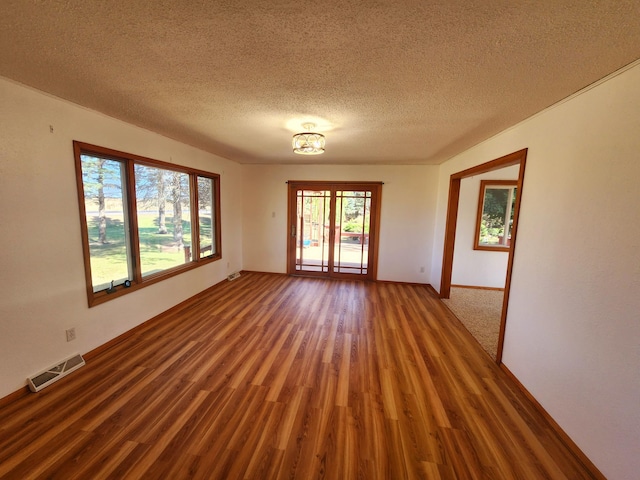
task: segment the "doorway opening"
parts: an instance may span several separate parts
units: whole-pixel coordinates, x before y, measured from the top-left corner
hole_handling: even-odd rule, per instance
[[[299,275],[375,280],[377,271],[377,253],[380,206],[381,182],[316,182],[288,181],[288,274]]]
[[[501,363],[511,278],[514,254],[516,245],[517,229],[524,177],[527,149],[523,149],[492,161],[452,174],[450,178],[449,196],[446,223],[444,249],[443,255],[440,297],[444,299],[450,298],[457,222],[460,193],[461,179],[481,174],[513,165],[519,165],[519,171],[516,186],[518,193],[514,207],[513,218],[504,292],[496,357],[496,362]]]

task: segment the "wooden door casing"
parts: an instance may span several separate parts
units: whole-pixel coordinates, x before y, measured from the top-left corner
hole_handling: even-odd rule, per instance
[[[287,260],[287,272],[291,275],[302,275],[369,280],[375,280],[377,276],[378,244],[380,218],[380,207],[382,182],[347,182],[325,181],[288,181]],[[367,236],[368,244],[368,253],[366,274],[345,273],[335,272],[334,248],[336,236],[336,193],[345,191],[356,191],[371,192],[369,231]],[[328,247],[328,267],[326,272],[321,267],[319,272],[297,268],[296,260],[297,236],[298,231],[297,218],[298,211],[297,202],[299,191],[329,192],[330,200],[329,206]]]

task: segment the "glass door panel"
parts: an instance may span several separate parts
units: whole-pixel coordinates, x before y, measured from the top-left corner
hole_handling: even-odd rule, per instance
[[[369,182],[339,183],[323,182],[290,182],[289,184],[289,216],[288,273],[293,274],[332,277],[375,279],[375,253],[379,220],[379,201],[382,183]]]
[[[329,237],[328,233],[331,192],[323,190],[319,191],[303,190],[297,190],[296,195],[295,258],[295,271],[300,272],[329,272]]]
[[[366,275],[369,262],[369,239],[371,204],[371,191],[336,191],[336,217],[333,272],[340,273]]]

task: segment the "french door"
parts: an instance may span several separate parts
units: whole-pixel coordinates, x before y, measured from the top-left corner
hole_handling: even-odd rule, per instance
[[[377,269],[377,255],[381,186],[381,182],[311,182],[289,181],[288,210],[288,274],[375,280]]]

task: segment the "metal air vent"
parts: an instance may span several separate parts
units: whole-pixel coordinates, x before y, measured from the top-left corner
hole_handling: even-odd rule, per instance
[[[27,379],[29,387],[32,392],[37,392],[86,364],[83,358],[79,353],[73,356]]]

